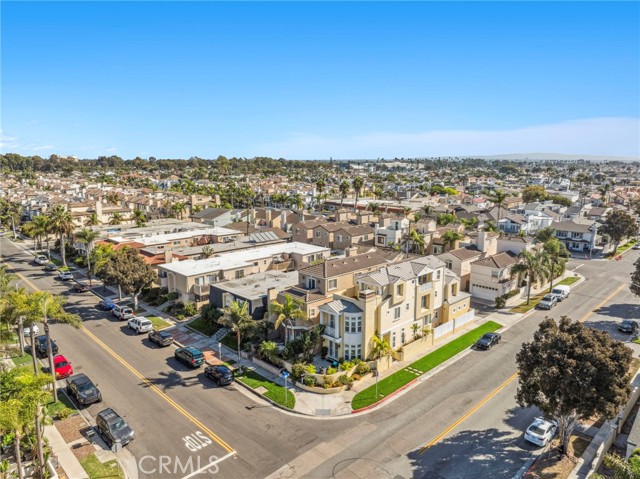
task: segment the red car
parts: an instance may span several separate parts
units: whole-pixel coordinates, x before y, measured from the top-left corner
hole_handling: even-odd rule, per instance
[[[62,355],[58,355],[53,358],[55,374],[57,379],[67,378],[73,374],[73,369],[70,362]]]

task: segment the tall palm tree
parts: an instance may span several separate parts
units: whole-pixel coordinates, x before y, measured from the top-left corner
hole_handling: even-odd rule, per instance
[[[498,207],[498,216],[497,220],[499,221],[501,218],[501,214],[503,206],[508,195],[506,192],[496,189],[492,193],[488,195],[490,200]]]
[[[122,223],[123,219],[123,218],[122,214],[118,212],[114,212],[109,222],[110,225],[119,225]]]
[[[362,177],[357,176],[352,180],[352,184],[355,194],[354,211],[357,211],[357,203],[364,184],[364,181]]]
[[[175,203],[171,206],[171,209],[176,216],[180,219],[183,219],[183,216],[187,208],[185,203],[180,201]]]
[[[565,244],[556,238],[552,238],[543,244],[543,250],[545,254],[545,259],[548,264],[548,270],[550,278],[549,291],[550,293],[553,288],[553,284],[555,277],[562,275],[566,268],[568,253]]]
[[[457,242],[461,240],[464,237],[456,231],[452,230],[448,230],[442,235],[441,239],[445,248],[448,244],[450,250],[454,248]]]
[[[319,178],[316,182],[316,187],[318,202],[318,207],[321,205],[322,199],[324,195],[324,192],[326,188],[326,183],[324,179],[323,178]]]
[[[35,217],[30,221],[23,225],[22,229],[25,234],[33,238],[37,243],[37,248],[42,251],[42,239],[48,234],[49,224],[49,218],[44,215],[40,215]]]
[[[132,218],[136,224],[137,227],[141,227],[145,225],[147,220],[145,213],[140,209],[136,208],[133,212],[132,214]]]
[[[414,229],[410,229],[407,238],[407,242],[412,245],[413,250],[417,249],[420,254],[423,256],[426,245],[425,241],[424,236]],[[407,253],[409,248],[407,246]]]
[[[241,343],[241,335],[246,331],[256,326],[256,322],[252,317],[248,311],[248,302],[245,301],[241,303],[235,299],[229,306],[224,308],[224,315],[218,320],[221,324],[229,329],[236,334],[237,342],[237,346],[238,364],[241,365],[240,347]]]
[[[49,213],[49,224],[50,231],[59,236],[60,244],[60,251],[63,267],[67,266],[66,261],[65,238],[73,231],[74,227],[73,218],[70,212],[62,205],[58,204],[53,207]]]
[[[308,318],[302,308],[302,303],[298,300],[289,294],[285,294],[284,302],[282,304],[276,301],[272,301],[269,306],[271,314],[275,314],[276,318],[274,328],[277,329],[285,322],[285,343],[288,343],[288,334],[287,323],[295,322],[297,320],[304,320]]]
[[[91,227],[100,225],[101,223],[98,217],[97,213],[93,212],[95,213],[91,213],[87,220],[85,221],[84,225],[88,227]]]
[[[597,188],[598,192],[602,195],[603,200],[603,204],[606,206],[609,202],[610,192],[612,188],[611,184],[607,183],[603,184]]]
[[[301,210],[304,208],[305,202],[301,195],[298,192],[287,197],[286,202],[286,203],[292,207],[299,209],[297,210]]]
[[[214,255],[215,253],[215,249],[210,245],[204,245],[202,248],[202,254],[205,259],[210,257]]]
[[[389,367],[391,358],[396,359],[399,357],[396,351],[394,351],[387,340],[383,338],[376,332],[372,337],[372,348],[370,354],[371,359],[376,361],[387,357]],[[378,390],[378,382],[379,374],[376,374],[375,402],[379,401]]]
[[[483,226],[483,230],[487,232],[498,232],[498,228],[495,222],[490,221],[486,221]]]
[[[519,282],[526,278],[527,282],[527,304],[529,304],[532,285],[548,277],[548,270],[543,252],[532,253],[526,250],[522,250],[518,256],[518,262],[512,266],[510,273],[512,278],[517,277]]]
[[[91,257],[90,266],[88,269],[88,276],[91,283],[92,274],[98,276],[108,263],[111,258],[115,255],[112,244],[104,244],[100,244],[91,250]]]
[[[340,184],[339,186],[339,190],[341,199],[341,208],[344,200],[348,194],[350,189],[350,185],[348,181],[347,180],[343,180]]]
[[[77,242],[81,243],[86,245],[86,251],[87,267],[88,271],[91,271],[91,264],[92,252],[95,240],[100,237],[100,233],[87,228],[84,228],[74,234]],[[89,283],[91,287],[92,285],[91,274],[89,272]]]
[[[117,205],[119,205],[120,201],[120,197],[118,193],[112,192],[110,192],[105,195],[105,200],[109,203]]]

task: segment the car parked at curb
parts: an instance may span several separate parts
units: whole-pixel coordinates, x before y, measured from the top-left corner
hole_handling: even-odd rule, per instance
[[[153,342],[162,347],[165,347],[170,345],[174,342],[174,338],[169,332],[165,331],[152,330],[149,333],[148,337],[151,342]]]
[[[565,285],[560,285],[556,286],[552,289],[551,294],[553,294],[558,298],[556,299],[560,302],[569,297],[571,288],[569,286]]]
[[[34,260],[35,264],[40,265],[45,265],[49,263],[49,259],[47,256],[43,255],[39,255],[34,258]]]
[[[501,341],[501,334],[493,332],[489,332],[484,334],[475,344],[476,349],[481,349],[488,350]]]
[[[96,417],[96,426],[99,434],[111,448],[116,441],[120,441],[123,446],[127,444],[135,438],[135,433],[125,420],[111,408],[100,411]]]
[[[219,386],[225,386],[233,383],[234,377],[233,372],[227,366],[223,365],[214,365],[205,367],[205,376],[209,378],[215,382]]]
[[[111,299],[105,298],[100,301],[97,305],[98,308],[104,311],[109,311],[113,310],[116,306],[116,305]]]
[[[626,319],[621,322],[617,329],[621,332],[630,334],[633,333],[637,333],[640,329],[640,324],[635,320]]]
[[[558,299],[554,294],[546,294],[538,304],[537,307],[540,309],[544,309],[549,310],[553,308],[553,307],[557,305]]]
[[[48,263],[47,263],[44,269],[46,270],[44,271],[56,271],[58,268],[56,264],[52,262]]]
[[[67,387],[66,391],[68,395],[74,398],[77,403],[82,406],[86,406],[95,403],[103,402],[101,393],[97,387],[97,384],[94,384],[89,377],[81,373],[70,377],[66,379]]]
[[[133,310],[129,307],[119,305],[115,305],[115,306],[111,311],[113,316],[114,316],[121,320],[127,320],[135,316]]]
[[[48,356],[47,349],[47,343],[46,339],[47,339],[46,335],[35,336],[35,343],[33,347],[37,356],[37,357],[44,358]],[[54,356],[58,354],[58,346],[52,338],[50,342],[51,344],[51,349]]]
[[[58,355],[53,358],[54,368],[56,379],[62,379],[71,376],[73,373],[73,368],[71,364],[64,355]]]
[[[204,354],[199,350],[193,347],[180,347],[175,350],[174,355],[175,359],[181,362],[190,367],[195,368],[199,367],[203,364],[204,360]]]
[[[132,330],[137,334],[153,331],[153,324],[150,320],[145,317],[141,316],[136,316],[129,319],[128,324],[128,328]]]
[[[34,325],[24,327],[23,330],[23,335],[28,338],[31,334],[31,328],[33,328],[34,334],[34,335],[38,335],[40,332],[39,326],[36,324],[32,324]]]
[[[556,420],[548,420],[538,416],[531,425],[527,429],[524,435],[524,439],[529,442],[538,446],[543,447],[547,445],[552,440],[556,433],[558,424]]]
[[[87,284],[81,283],[75,283],[72,287],[74,291],[78,293],[82,293],[90,291],[91,288]]]
[[[59,271],[58,276],[59,279],[63,281],[73,280],[73,274],[69,271]]]

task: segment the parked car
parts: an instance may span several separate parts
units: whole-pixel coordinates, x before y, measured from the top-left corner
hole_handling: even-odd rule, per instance
[[[634,250],[640,250],[640,242],[639,242],[635,244],[632,248]]]
[[[45,265],[45,271],[56,271],[58,268],[56,264],[51,262]]]
[[[233,383],[234,377],[233,372],[226,366],[222,365],[206,366],[205,369],[205,375],[215,382],[219,386],[225,386]]]
[[[624,333],[636,333],[639,331],[640,327],[639,323],[635,320],[631,320],[627,319],[622,321],[618,327],[618,330]]]
[[[33,328],[34,334],[34,335],[38,335],[40,332],[39,326],[36,324],[31,325],[33,326],[27,326],[23,328],[23,333],[25,337],[29,337],[31,334],[31,328]]]
[[[96,424],[98,432],[110,448],[118,439],[123,446],[127,444],[135,438],[135,433],[123,418],[112,409],[108,408],[99,412],[96,418]]]
[[[168,346],[172,344],[174,340],[173,336],[167,331],[162,331],[152,330],[148,336],[149,340],[163,347]]]
[[[551,309],[556,305],[558,301],[557,297],[553,294],[546,294],[538,304],[538,308],[550,310]]]
[[[74,283],[73,288],[74,291],[78,293],[82,293],[90,291],[90,289],[89,285],[82,283]]]
[[[105,298],[98,303],[98,308],[103,310],[104,311],[109,311],[113,310],[116,306],[116,305],[112,300]]]
[[[524,436],[525,440],[536,445],[543,447],[547,445],[552,440],[556,433],[557,429],[557,421],[553,420],[547,420],[541,417],[537,417],[534,421],[526,430]]]
[[[203,364],[204,360],[204,354],[199,350],[193,347],[181,347],[176,349],[174,355],[175,359],[191,367],[195,368],[199,367]]]
[[[475,344],[476,349],[483,349],[487,350],[497,344],[501,342],[501,335],[498,333],[491,332],[489,333],[485,333]]]
[[[59,271],[58,276],[59,279],[63,281],[72,280],[73,278],[73,274],[69,271]]]
[[[133,310],[129,307],[119,305],[115,305],[115,306],[111,311],[113,316],[114,316],[121,320],[127,320],[135,316]]]
[[[73,374],[73,369],[71,364],[64,355],[58,355],[53,358],[55,375],[56,375],[56,379],[60,379],[65,378]]]
[[[79,405],[84,406],[98,402],[102,402],[102,398],[101,393],[97,387],[97,384],[94,384],[89,377],[81,373],[70,377],[66,380],[67,386],[67,391],[68,395],[73,397]]]
[[[153,331],[153,323],[148,319],[144,317],[140,316],[140,317],[135,316],[130,318],[128,322],[128,328],[135,331],[137,335],[138,334]]]
[[[46,335],[35,336],[35,342],[33,348],[35,352],[38,357],[43,358],[47,357],[47,348]],[[58,354],[58,347],[54,340],[50,340],[52,353],[54,356]]]
[[[38,265],[45,265],[49,263],[49,259],[47,256],[43,255],[39,255],[35,257],[34,262]]]
[[[559,302],[569,297],[571,288],[569,286],[565,285],[560,285],[556,286],[552,289],[551,294],[554,294]]]

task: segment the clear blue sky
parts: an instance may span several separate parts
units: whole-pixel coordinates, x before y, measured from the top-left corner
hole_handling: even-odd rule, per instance
[[[73,155],[84,158],[115,154],[125,158],[154,156],[158,158],[237,156],[266,156],[292,158],[363,158],[547,152],[628,156],[640,156],[640,4],[636,2],[407,2],[344,3],[210,2],[2,2],[2,152]]]

